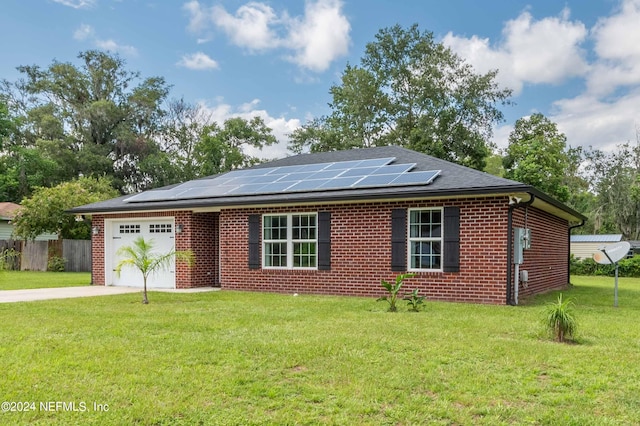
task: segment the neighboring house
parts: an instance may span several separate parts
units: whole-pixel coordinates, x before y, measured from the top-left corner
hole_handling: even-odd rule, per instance
[[[392,280],[398,273],[413,272],[417,275],[406,282],[406,290],[417,288],[430,299],[497,304],[514,303],[515,278],[513,239],[515,227],[530,228],[531,249],[525,250],[520,268],[528,271],[528,282],[519,284],[519,295],[527,295],[565,287],[569,281],[569,239],[571,227],[582,225],[586,217],[530,186],[494,176],[413,151],[394,146],[292,156],[246,169],[74,208],[69,213],[93,215],[93,284],[142,286],[140,272],[124,270],[119,277],[114,271],[118,248],[131,243],[137,237],[153,238],[160,250],[193,250],[197,259],[193,269],[181,263],[151,278],[150,287],[188,288],[214,285],[226,289],[296,293],[378,296],[382,294],[381,279]]]
[[[594,253],[601,247],[617,243],[623,241],[623,234],[603,234],[599,235],[571,235],[571,242],[570,251],[573,256],[578,259],[592,258]],[[630,242],[632,253],[636,247],[635,242]]]
[[[17,239],[13,234],[14,227],[11,223],[11,221],[16,215],[20,205],[9,202],[0,202],[0,240],[4,240]],[[34,239],[37,241],[57,240],[58,236],[55,234],[41,234]]]

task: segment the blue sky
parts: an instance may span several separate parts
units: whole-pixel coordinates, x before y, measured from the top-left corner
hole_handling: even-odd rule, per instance
[[[284,0],[262,1],[230,0],[173,1],[101,0],[4,0],[0,21],[0,77],[14,82],[19,76],[15,66],[36,64],[45,67],[54,59],[76,63],[80,50],[101,49],[119,53],[127,62],[127,69],[140,71],[143,77],[162,76],[173,86],[170,97],[204,105],[216,121],[234,116],[261,116],[282,142],[261,156],[276,157],[285,155],[286,135],[310,118],[328,113],[329,87],[338,81],[346,63],[358,63],[367,42],[371,42],[379,29],[398,23],[406,27],[416,22],[482,72],[498,67],[500,84],[513,89],[515,105],[502,108],[507,121],[496,127],[494,141],[503,148],[516,119],[540,111],[556,122],[567,136],[569,145],[611,149],[615,144],[635,140],[640,123],[640,0],[544,1],[497,0],[481,2],[476,0],[423,1],[400,0]]]

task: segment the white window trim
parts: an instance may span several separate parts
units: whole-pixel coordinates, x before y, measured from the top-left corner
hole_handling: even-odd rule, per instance
[[[444,207],[435,207],[433,208],[414,208],[408,209],[407,224],[407,271],[412,272],[443,272],[444,248]],[[425,238],[411,238],[411,211],[439,211],[441,219],[440,225],[441,227],[441,236],[437,238],[433,237]],[[412,268],[411,265],[412,258],[411,247],[411,243],[415,241],[426,242],[435,241],[439,241],[441,249],[440,260],[440,268],[436,269],[418,268]]]
[[[266,269],[287,270],[318,270],[318,212],[301,212],[299,213],[283,213],[263,214],[261,218],[262,247],[262,268]],[[286,240],[276,240],[270,239],[268,240],[264,238],[264,229],[265,217],[275,217],[277,216],[283,216],[287,217],[287,236]],[[294,243],[315,243],[316,248],[315,259],[315,267],[293,267],[294,253]],[[293,216],[305,216],[315,216],[315,239],[301,239],[293,240]],[[287,266],[266,266],[266,244],[271,243],[282,243],[286,242],[286,258]]]

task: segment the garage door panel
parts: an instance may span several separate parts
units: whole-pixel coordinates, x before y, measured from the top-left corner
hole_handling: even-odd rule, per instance
[[[132,245],[137,238],[142,237],[147,241],[153,241],[153,247],[152,254],[164,254],[174,249],[175,245],[173,219],[161,219],[157,220],[122,222],[116,222],[113,226],[113,242],[112,247],[113,269],[123,257],[117,251],[122,247]],[[148,278],[147,288],[175,288],[175,261],[171,261],[168,267],[151,274]],[[113,281],[114,285],[142,287],[143,283],[142,273],[136,267],[123,267],[119,276],[114,272]]]

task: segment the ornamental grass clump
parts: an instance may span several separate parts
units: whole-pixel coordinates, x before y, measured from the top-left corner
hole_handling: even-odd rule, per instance
[[[563,300],[563,295],[560,293],[556,302],[553,302],[547,305],[545,323],[549,331],[554,337],[557,342],[565,342],[568,337],[573,337],[577,327],[577,323],[573,312],[574,304],[571,298]]]

